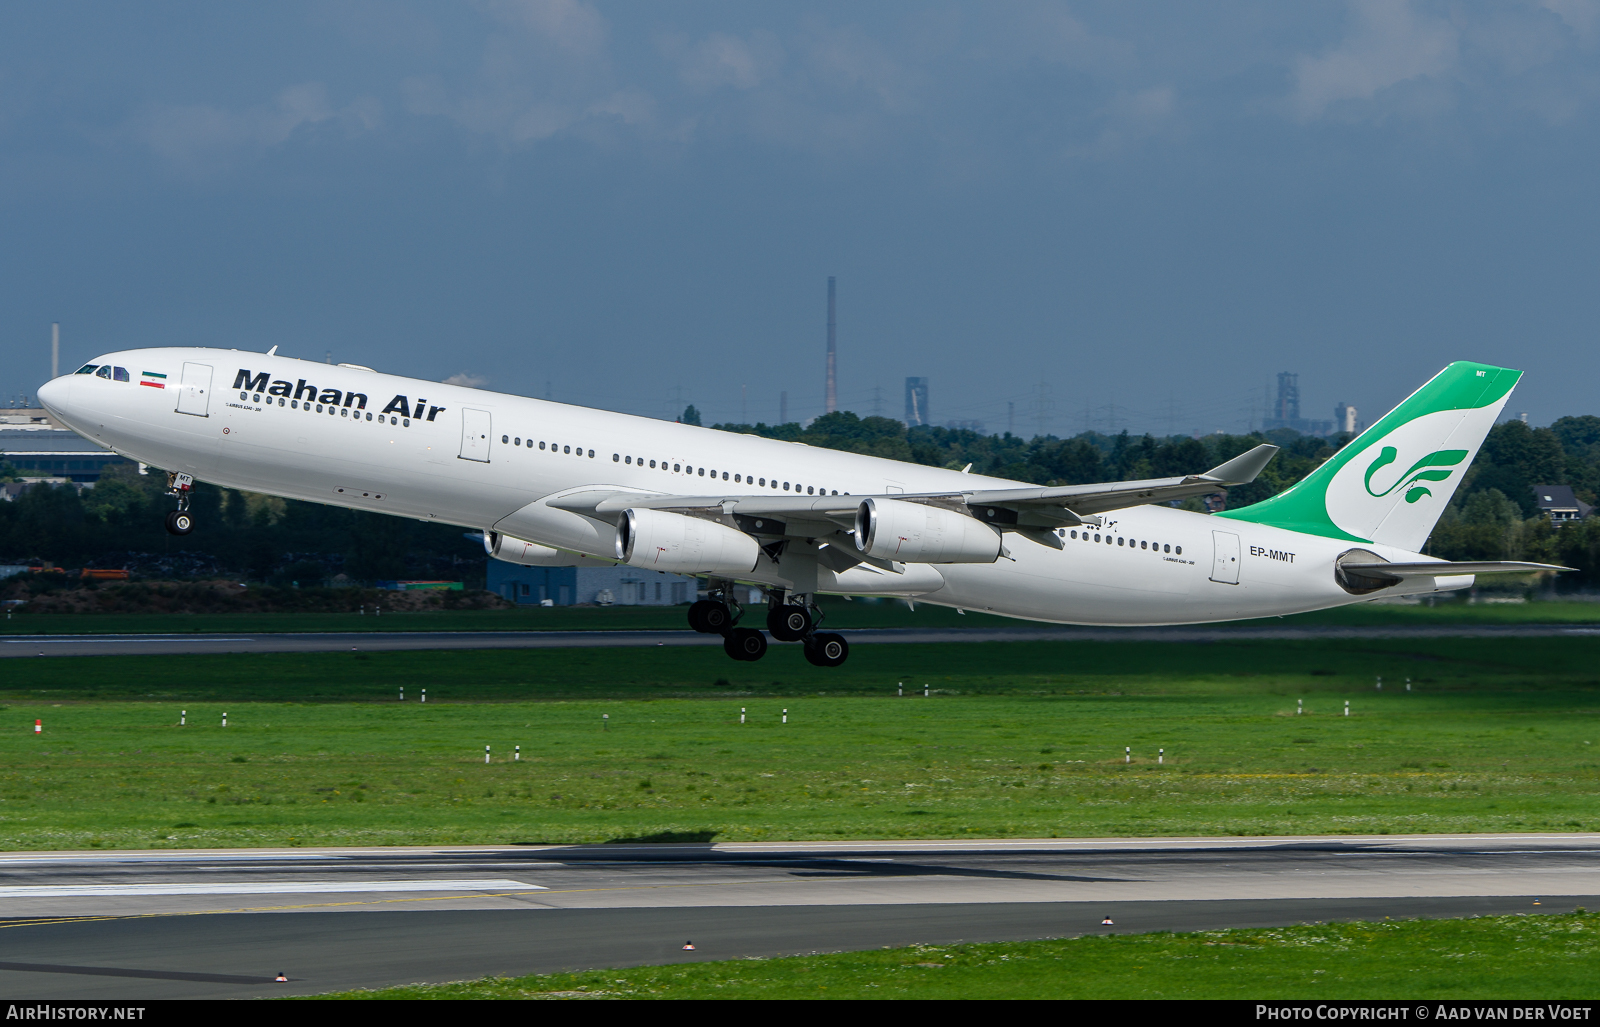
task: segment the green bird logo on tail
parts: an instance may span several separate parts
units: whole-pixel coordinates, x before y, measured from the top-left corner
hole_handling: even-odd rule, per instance
[[[1408,504],[1415,503],[1423,497],[1432,495],[1431,490],[1418,482],[1437,482],[1447,480],[1454,471],[1425,468],[1455,467],[1469,455],[1467,450],[1446,450],[1433,452],[1418,461],[1390,487],[1380,492],[1372,491],[1372,478],[1377,471],[1394,462],[1398,454],[1397,448],[1390,446],[1383,446],[1379,455],[1367,469],[1364,480],[1367,493],[1376,499],[1390,495],[1398,488],[1407,487],[1404,498]]]

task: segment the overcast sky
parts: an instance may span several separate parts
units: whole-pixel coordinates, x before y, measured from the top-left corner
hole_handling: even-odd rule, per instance
[[[661,416],[692,400],[713,419],[775,419],[785,389],[792,419],[822,412],[826,276],[838,276],[840,405],[899,416],[905,375],[929,376],[933,420],[976,419],[1003,431],[1010,402],[1021,430],[1062,433],[1098,428],[1242,430],[1276,371],[1299,372],[1305,416],[1327,418],[1340,400],[1378,414],[1452,358],[1501,363],[1528,371],[1510,406],[1536,422],[1600,410],[1596,393],[1600,182],[1600,1],[1496,2],[852,3],[319,0],[314,3],[50,3],[0,6],[0,389],[29,392],[48,375],[48,324],[62,322],[63,368],[114,348],[174,344],[267,349],[438,380],[459,374],[502,390]]]

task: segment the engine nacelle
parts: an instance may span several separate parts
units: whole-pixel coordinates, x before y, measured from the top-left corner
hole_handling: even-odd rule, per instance
[[[857,512],[855,538],[858,550],[874,558],[905,563],[992,563],[999,557],[1002,537],[998,531],[972,517],[943,508],[891,499],[869,498],[862,502]]]
[[[762,553],[754,537],[715,521],[651,509],[628,509],[618,522],[615,555],[626,564],[637,568],[681,574],[706,574],[729,577],[749,575]]]
[[[612,567],[616,565],[615,561],[588,557],[496,532],[484,532],[484,546],[490,556],[503,561],[524,566],[547,567]]]

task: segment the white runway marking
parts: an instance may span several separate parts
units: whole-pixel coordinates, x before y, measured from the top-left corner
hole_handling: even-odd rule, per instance
[[[401,892],[492,891],[547,890],[543,887],[508,879],[469,879],[448,881],[305,881],[169,883],[14,886],[0,886],[0,897],[13,899],[51,897],[107,896],[216,895]]]
[[[2,640],[7,644],[31,645],[66,644],[89,644],[199,642],[252,642],[254,638],[231,638],[200,636],[191,637],[187,636],[169,638],[159,637],[140,637],[88,638],[67,636],[46,638],[14,638]]]

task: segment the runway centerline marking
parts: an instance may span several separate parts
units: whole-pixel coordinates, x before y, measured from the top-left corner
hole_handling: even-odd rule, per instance
[[[456,891],[548,890],[542,886],[505,879],[481,879],[446,881],[304,881],[232,882],[58,885],[22,885],[0,886],[0,898],[16,899],[58,897],[213,895],[240,894],[286,894]]]

